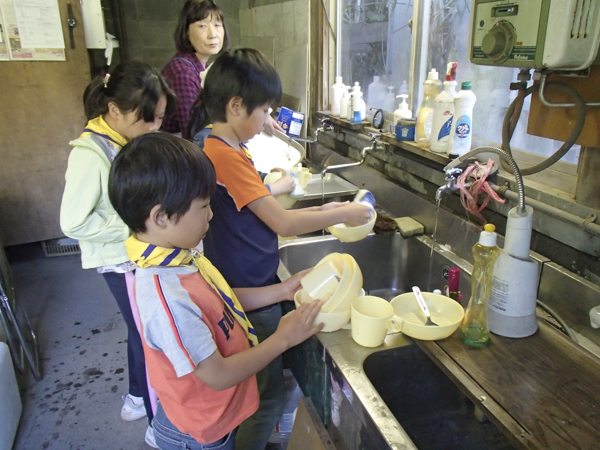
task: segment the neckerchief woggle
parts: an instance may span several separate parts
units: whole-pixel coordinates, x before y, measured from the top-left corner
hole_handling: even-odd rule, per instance
[[[234,292],[220,273],[208,259],[194,249],[166,248],[142,242],[132,235],[125,242],[126,251],[131,261],[141,268],[158,267],[188,267],[195,265],[208,284],[217,292],[237,321],[245,331],[251,347],[256,346],[258,341],[255,331],[243,310]]]

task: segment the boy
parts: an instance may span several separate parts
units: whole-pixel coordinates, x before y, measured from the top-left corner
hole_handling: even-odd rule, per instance
[[[232,290],[211,263],[193,249],[207,232],[212,215],[210,199],[216,188],[215,174],[211,162],[197,146],[168,134],[152,133],[133,140],[121,150],[112,165],[109,182],[109,196],[114,208],[134,233],[125,243],[129,257],[138,267],[135,280],[135,296],[140,315],[144,348],[150,381],[157,391],[160,402],[153,424],[156,441],[159,447],[182,443],[192,446],[198,443],[216,445],[229,449],[235,446],[235,428],[257,410],[259,402],[255,374],[284,351],[318,332],[323,326],[311,326],[321,303],[306,305],[283,317],[274,335],[259,344],[251,324],[243,311],[261,308],[285,298],[291,300],[305,271],[284,282],[263,288]]]
[[[196,110],[197,129],[202,129],[209,122],[214,123],[211,135],[206,139],[204,150],[214,165],[217,177],[217,190],[212,200],[216,225],[211,228],[203,242],[205,252],[232,287],[257,287],[273,285],[278,282],[276,271],[279,263],[278,236],[291,236],[315,231],[342,222],[357,225],[366,223],[371,217],[371,209],[355,202],[347,204],[332,203],[316,208],[285,210],[270,193],[240,145],[260,133],[269,117],[269,106],[278,102],[282,94],[281,81],[274,67],[259,51],[243,48],[222,52],[205,75],[201,97],[202,103]],[[283,409],[286,400],[282,358],[277,358],[257,376],[261,401],[259,411],[241,425],[239,432],[240,442],[245,442],[237,450],[263,450]],[[280,303],[250,312],[250,319],[254,324],[260,341],[268,338],[277,328],[282,312]]]

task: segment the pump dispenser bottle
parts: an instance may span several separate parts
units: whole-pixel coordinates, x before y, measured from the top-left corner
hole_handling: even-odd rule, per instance
[[[433,102],[435,98],[440,92],[443,83],[439,79],[439,75],[435,68],[432,68],[428,75],[427,79],[424,83],[424,97],[416,116],[417,120],[416,123],[415,140],[418,145],[428,147],[430,142],[433,107]]]
[[[412,118],[412,113],[408,108],[408,104],[406,101],[409,95],[405,94],[395,96],[403,99],[399,105],[398,109],[395,110],[393,116],[393,123],[397,126],[399,123],[400,119],[407,118]]]
[[[340,116],[341,101],[343,94],[345,91],[344,89],[345,87],[342,81],[342,77],[336,75],[336,83],[332,85],[331,90],[331,111],[332,115],[336,116]]]
[[[472,286],[471,295],[460,330],[461,339],[469,345],[480,347],[487,345],[489,342],[489,332],[487,328],[486,313],[486,304],[490,293],[492,281],[492,276],[495,262],[501,252],[496,244],[497,236],[495,232],[495,226],[491,224],[486,224],[480,235],[479,242],[475,244],[472,251],[474,258],[474,263],[471,281]]]

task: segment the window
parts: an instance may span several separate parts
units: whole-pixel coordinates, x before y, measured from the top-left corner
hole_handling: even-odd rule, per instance
[[[341,27],[338,52],[340,72],[346,85],[359,81],[367,106],[392,111],[397,108],[398,102],[396,95],[406,93],[417,98],[413,102],[413,117],[422,99],[421,84],[432,67],[437,69],[443,81],[447,62],[458,61],[457,82],[470,80],[478,99],[474,109],[473,130],[473,140],[499,146],[501,142],[501,129],[505,112],[517,93],[509,89],[510,82],[516,81],[518,69],[477,65],[471,64],[468,57],[471,0],[423,0],[422,11],[426,20],[413,28],[421,36],[411,36],[410,21],[413,17],[413,0],[341,0]],[[530,100],[528,96],[510,146],[516,151],[521,150],[545,157],[551,155],[561,146],[563,142],[529,135],[526,131]],[[422,60],[415,63],[415,72],[411,74],[411,40],[418,37],[422,44],[419,55]],[[576,165],[579,154],[579,146],[574,146],[561,160]],[[409,92],[410,80],[414,80],[414,88]]]

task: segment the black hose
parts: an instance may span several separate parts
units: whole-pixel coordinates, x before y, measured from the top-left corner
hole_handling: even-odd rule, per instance
[[[523,176],[535,174],[549,167],[561,159],[567,153],[578,138],[585,124],[586,112],[584,101],[578,92],[572,87],[566,84],[557,82],[552,82],[545,85],[557,88],[570,94],[574,101],[577,114],[577,119],[574,127],[568,138],[560,148],[552,155],[542,162],[529,168],[521,169],[521,173]],[[504,117],[502,129],[502,147],[508,154],[512,156],[510,144],[511,137],[510,132],[511,119],[514,112],[518,98],[517,97],[510,105]],[[540,86],[538,83],[529,87],[525,92],[525,97],[539,90]],[[519,120],[517,115],[516,120]]]

